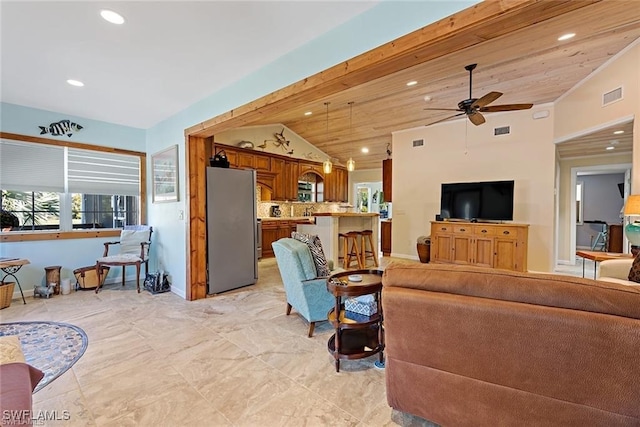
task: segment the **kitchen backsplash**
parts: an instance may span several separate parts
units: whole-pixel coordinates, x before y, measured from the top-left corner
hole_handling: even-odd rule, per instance
[[[257,216],[260,218],[266,218],[270,217],[271,206],[279,205],[281,213],[280,217],[300,217],[305,216],[305,211],[309,211],[312,213],[341,212],[347,212],[350,208],[343,203],[314,203],[292,202],[262,202],[261,197],[261,187],[259,184],[256,189],[257,207]]]

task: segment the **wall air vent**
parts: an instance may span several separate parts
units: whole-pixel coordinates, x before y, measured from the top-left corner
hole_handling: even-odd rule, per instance
[[[417,147],[425,145],[424,144],[423,138],[418,140],[413,140],[413,147]]]
[[[622,87],[618,87],[618,88],[603,94],[602,101],[602,105],[605,106],[622,99],[623,97],[623,92]]]
[[[494,128],[494,136],[510,134],[510,126],[506,126],[502,127]]]

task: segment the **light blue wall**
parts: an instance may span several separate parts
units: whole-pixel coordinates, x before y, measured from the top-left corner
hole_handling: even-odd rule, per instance
[[[137,128],[130,127],[43,110],[26,107],[13,104],[0,103],[0,129],[4,132],[68,141],[146,152],[145,130]],[[83,126],[82,130],[73,133],[71,137],[65,136],[51,136],[50,134],[40,135],[39,126],[48,127],[51,123],[68,120]]]
[[[384,1],[357,17],[271,63],[260,70],[213,94],[203,93],[203,100],[189,107],[146,131],[65,115],[6,104],[2,104],[0,128],[4,131],[29,135],[39,135],[38,127],[66,118],[86,127],[69,140],[148,152],[147,182],[151,182],[150,155],[175,144],[179,144],[179,166],[180,194],[178,203],[151,203],[151,187],[148,188],[148,223],[154,226],[154,252],[157,258],[152,261],[152,268],[163,268],[172,276],[172,290],[180,296],[186,296],[186,266],[187,256],[186,235],[187,223],[179,218],[180,211],[187,217],[185,198],[186,169],[185,160],[184,129],[254,100],[427,25],[437,20],[477,3],[477,1]],[[16,243],[15,250],[21,254],[26,252],[48,254],[45,263],[50,264],[48,256],[63,249],[59,242]],[[74,240],[72,245],[76,253],[93,253],[96,246],[102,246],[94,238],[87,242]],[[42,267],[39,262],[28,275],[34,279]],[[69,268],[76,268],[78,263],[68,259]],[[231,67],[235,64],[221,62],[221,66]],[[215,69],[204,72],[215,73]]]

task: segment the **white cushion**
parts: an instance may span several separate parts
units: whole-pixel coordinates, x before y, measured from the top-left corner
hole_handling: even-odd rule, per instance
[[[112,263],[134,263],[143,260],[139,257],[134,254],[119,254],[121,255],[116,255],[99,258],[98,257],[97,261],[105,264]]]
[[[148,230],[123,230],[120,237],[120,254],[133,254],[139,257],[141,252],[141,243],[149,241],[150,231]],[[145,248],[145,254],[144,252],[145,259],[147,254],[147,248]]]

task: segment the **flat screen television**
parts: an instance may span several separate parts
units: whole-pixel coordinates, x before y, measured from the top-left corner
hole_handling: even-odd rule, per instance
[[[443,183],[441,191],[441,214],[442,219],[483,220],[492,221],[513,220],[514,190],[514,180],[508,181],[474,182],[470,183]]]

